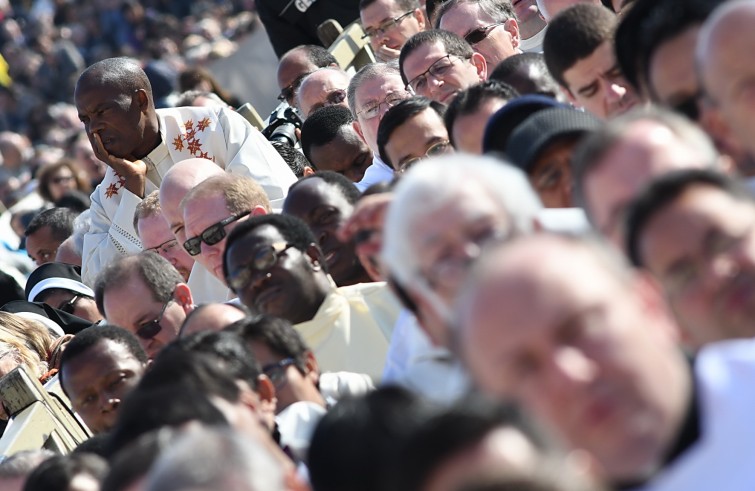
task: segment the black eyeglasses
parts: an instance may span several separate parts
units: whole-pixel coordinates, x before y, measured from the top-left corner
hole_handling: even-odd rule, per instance
[[[173,292],[171,296],[163,306],[158,317],[151,321],[139,325],[136,331],[136,335],[144,340],[148,340],[153,338],[161,331],[162,327],[160,323],[164,315],[168,305],[173,301]]]
[[[275,265],[280,255],[294,245],[284,242],[276,242],[264,248],[262,248],[255,253],[252,261],[238,268],[226,278],[226,282],[234,292],[238,292],[244,289],[249,283],[254,273],[267,271]]]
[[[292,358],[286,358],[278,362],[266,365],[262,367],[262,371],[271,381],[277,389],[283,386],[287,382],[286,369],[288,366],[295,365],[296,361]]]
[[[214,245],[220,242],[226,237],[225,226],[234,222],[250,214],[250,210],[237,215],[233,215],[207,228],[200,234],[185,241],[183,245],[186,251],[193,257],[201,253],[201,243],[203,242],[208,245]]]
[[[59,310],[73,315],[75,308],[76,304],[80,298],[92,298],[84,295],[78,294],[75,295],[69,300],[63,302],[56,308]]]
[[[398,17],[387,20],[374,29],[365,29],[365,33],[362,37],[362,39],[368,38],[377,34],[382,34],[392,29],[398,25],[403,19],[414,13],[414,9],[405,13]]]
[[[60,177],[55,177],[50,180],[54,184],[60,184],[65,182],[69,182],[69,181],[74,179],[74,176],[58,176]]]
[[[451,58],[451,57],[456,55],[447,54],[436,60],[423,72],[414,78],[405,86],[405,90],[411,90],[415,93],[420,93],[420,91],[424,90],[427,83],[428,74],[438,79],[447,73],[449,69],[453,66],[456,60]]]
[[[280,101],[286,101],[290,102],[293,98],[294,94],[305,77],[311,74],[313,72],[307,72],[302,74],[295,78],[293,82],[288,86],[282,89],[280,93],[276,98]]]
[[[478,43],[487,38],[494,28],[502,25],[505,23],[496,23],[486,26],[480,27],[471,31],[464,36],[464,38],[470,45],[474,45]]]
[[[158,254],[162,253],[167,254],[175,247],[176,247],[178,243],[176,238],[172,238],[154,247],[146,249],[146,251],[152,251]]]

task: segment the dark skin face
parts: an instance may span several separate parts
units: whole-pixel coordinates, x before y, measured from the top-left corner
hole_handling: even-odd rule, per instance
[[[87,135],[97,157],[108,164],[108,155],[132,161],[137,160],[147,155],[156,147],[160,140],[157,116],[153,105],[150,101],[145,90],[141,89],[131,93],[126,93],[117,86],[100,83],[95,73],[80,79],[77,84],[74,96],[79,118],[84,124]]]
[[[342,286],[371,281],[361,264],[355,252],[355,246],[354,242],[344,243],[338,240],[336,232],[351,214],[353,210],[353,204],[349,203],[337,187],[327,183],[321,179],[314,177],[306,180],[298,185],[288,194],[283,207],[283,213],[295,216],[307,224],[317,239],[328,266],[328,270],[338,286]]]
[[[64,365],[62,374],[63,384],[72,404],[73,409],[79,414],[92,431],[96,434],[104,432],[113,427],[118,413],[118,408],[124,397],[136,386],[144,372],[146,366],[133,356],[123,344],[110,339],[102,339],[85,351]]]
[[[305,252],[292,247],[279,254],[276,262],[268,271],[255,271],[246,287],[236,292],[242,303],[254,311],[283,318],[295,324],[312,319],[325,298],[332,288],[321,266],[321,252],[313,243]],[[271,225],[265,225],[257,228],[231,245],[226,251],[227,268],[230,275],[251,262],[261,250],[268,249],[275,243],[286,241],[277,229]]]
[[[332,141],[320,146],[312,146],[310,150],[310,158],[315,167],[320,170],[330,170],[343,175],[355,183],[361,181],[367,168],[372,164],[372,153],[367,145],[356,133],[351,126],[344,126]]]

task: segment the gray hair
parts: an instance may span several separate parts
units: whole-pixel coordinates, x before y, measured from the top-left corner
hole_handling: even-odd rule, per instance
[[[177,285],[185,281],[171,263],[153,251],[144,251],[140,253],[120,257],[110,262],[97,276],[94,289],[96,305],[104,316],[104,294],[112,288],[125,285],[133,276],[138,276],[150,291],[155,302],[165,303],[171,298]]]
[[[354,118],[357,119],[356,96],[356,92],[358,87],[368,80],[379,77],[383,77],[392,73],[401,78],[398,62],[398,60],[391,60],[390,62],[382,63],[371,63],[361,68],[352,78],[348,87],[347,94],[348,104]]]
[[[198,428],[190,430],[186,434],[181,436],[167,449],[161,455],[150,472],[145,489],[149,491],[186,491],[199,488],[206,489],[232,489],[236,491],[279,491],[285,489],[283,468],[262,444],[250,437],[235,433],[227,429]]]
[[[514,8],[509,0],[448,0],[440,5],[434,16],[434,27],[438,29],[442,18],[450,9],[460,4],[467,3],[476,3],[480,6],[480,10],[487,14],[496,22],[504,22],[510,19],[517,20]]]
[[[416,225],[445,205],[456,202],[461,188],[473,183],[482,187],[500,207],[500,211],[511,218],[513,230],[518,233],[528,233],[532,231],[538,215],[542,208],[540,201],[523,172],[507,163],[488,156],[474,156],[463,153],[426,160],[412,167],[399,182],[395,189],[395,196],[388,210],[385,223],[382,259],[389,270],[402,285],[416,284],[422,252],[415,249],[409,239]],[[465,202],[458,205],[465,206]]]
[[[588,136],[579,144],[573,155],[572,159],[574,190],[574,198],[577,205],[588,211],[588,205],[585,193],[585,182],[589,174],[593,172],[600,164],[607,153],[624,139],[626,132],[636,123],[642,121],[654,122],[667,128],[698,156],[701,162],[708,168],[715,169],[719,166],[719,154],[709,136],[698,126],[686,118],[666,109],[652,106],[635,109],[626,114],[609,121],[605,126]],[[592,215],[588,212],[588,218]]]

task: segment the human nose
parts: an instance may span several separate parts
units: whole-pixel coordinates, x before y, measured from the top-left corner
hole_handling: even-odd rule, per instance
[[[120,403],[120,399],[111,395],[110,393],[106,392],[103,395],[101,402],[101,412],[106,413],[104,412],[109,412],[113,411],[117,409]]]
[[[615,104],[621,101],[627,93],[627,89],[621,84],[615,81],[611,81],[607,83],[606,92],[606,100],[610,103]]]
[[[711,258],[706,277],[704,279],[705,284],[710,287],[717,288],[721,281],[735,276],[740,271],[734,258],[730,254],[722,253]]]
[[[549,381],[551,385],[550,389],[555,390],[565,390],[570,393],[569,388],[575,385],[587,384],[595,378],[596,370],[594,363],[589,359],[579,350],[570,346],[563,346],[556,349],[552,357],[552,362]]]

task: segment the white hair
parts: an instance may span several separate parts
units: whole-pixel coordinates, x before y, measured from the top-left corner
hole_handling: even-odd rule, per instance
[[[285,489],[283,468],[266,449],[263,445],[250,437],[224,429],[196,428],[179,437],[170,447],[163,452],[149,474],[145,490],[150,491],[187,491],[199,488],[206,489],[232,489],[236,491],[278,491]]]
[[[500,205],[500,212],[510,218],[513,233],[528,233],[532,231],[542,205],[524,173],[506,162],[491,157],[457,154],[428,159],[412,167],[399,182],[395,190],[395,195],[387,213],[384,229],[382,260],[392,275],[402,285],[416,284],[422,252],[414,247],[411,237],[418,224],[429,219],[441,207],[454,203],[462,207],[470,204],[459,199],[460,190],[471,184],[483,190],[495,202]]]

